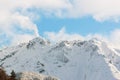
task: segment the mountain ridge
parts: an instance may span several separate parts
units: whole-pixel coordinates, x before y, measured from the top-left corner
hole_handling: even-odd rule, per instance
[[[42,37],[38,37],[34,39],[29,41],[29,42],[17,47],[11,47],[0,51],[0,65],[6,68],[7,72],[9,73],[10,70],[13,69],[17,72],[26,71],[32,71],[44,74],[56,76],[62,80],[120,80],[120,54],[119,50],[117,50],[111,47],[106,43],[105,42],[95,38],[88,40],[82,41],[84,40],[65,41],[61,41],[55,44],[53,44],[49,41],[41,38]]]

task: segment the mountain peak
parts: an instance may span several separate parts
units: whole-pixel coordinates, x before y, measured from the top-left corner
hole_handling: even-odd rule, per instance
[[[50,44],[51,43],[47,40],[41,37],[36,37],[38,38],[35,38],[29,41],[28,45],[27,43],[27,48],[29,48],[36,45],[42,46],[46,46]]]
[[[45,45],[50,44],[50,42],[44,38],[40,37],[37,37],[31,40],[30,41],[30,42],[37,43],[42,44],[40,45]]]
[[[109,48],[108,44],[105,43],[105,42],[98,39],[93,38],[93,39],[83,41],[79,40],[69,41],[62,41],[58,43],[54,44],[53,44],[49,46],[50,42],[44,38],[38,37],[34,39],[29,41],[29,43],[25,44],[28,46],[19,47],[17,50],[12,48],[14,50],[8,49],[5,51],[3,50],[0,55],[0,65],[1,65],[6,68],[6,72],[7,70],[8,72],[13,69],[17,72],[28,71],[32,71],[44,74],[48,74],[51,75],[56,76],[62,80],[120,80],[120,59],[119,50],[114,50],[114,48]],[[28,48],[32,48],[33,49],[28,49]]]

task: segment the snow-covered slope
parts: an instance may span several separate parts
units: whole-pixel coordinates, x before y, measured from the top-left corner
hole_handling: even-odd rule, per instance
[[[4,67],[7,71],[9,73],[12,69],[16,71],[16,72],[29,71],[36,72],[49,75],[55,76],[61,79],[62,80],[120,80],[120,50],[116,49],[113,48],[104,42],[97,39],[93,39],[86,41],[77,40],[75,41],[62,41],[55,44],[50,43],[49,41],[41,38],[35,38],[28,43],[16,46],[17,47],[12,47],[4,49],[0,51],[0,65]]]

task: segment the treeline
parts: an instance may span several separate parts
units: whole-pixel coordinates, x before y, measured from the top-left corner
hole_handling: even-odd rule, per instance
[[[10,74],[9,76],[3,68],[0,68],[0,80],[18,80],[16,79],[16,75],[13,69],[11,72],[11,76]]]

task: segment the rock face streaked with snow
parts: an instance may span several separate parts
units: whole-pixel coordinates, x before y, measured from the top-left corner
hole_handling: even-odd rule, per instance
[[[58,79],[54,77],[48,76],[43,75],[31,72],[21,72],[23,73],[18,73],[16,79],[19,80],[58,80]]]
[[[120,80],[120,50],[116,49],[115,49],[111,47],[103,41],[97,40],[98,39],[93,39],[86,41],[62,41],[55,44],[52,44],[48,41],[44,39],[40,38],[36,38],[27,43],[14,47],[6,48],[0,51],[0,65],[4,67],[7,71],[8,73],[13,69],[17,72],[27,71],[38,72],[38,73],[50,75],[55,76],[62,80]]]

